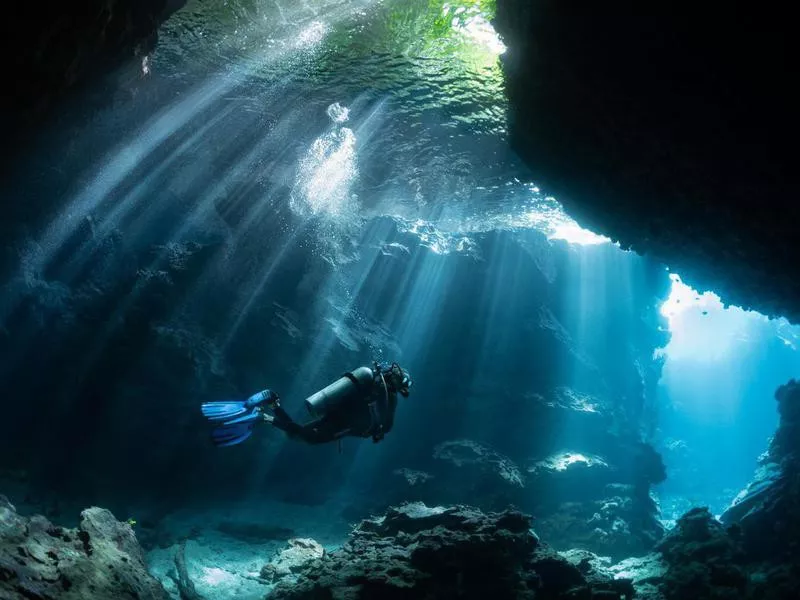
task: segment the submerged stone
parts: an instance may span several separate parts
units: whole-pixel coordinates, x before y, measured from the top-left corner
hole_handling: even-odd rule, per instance
[[[313,539],[298,539],[289,540],[287,547],[282,550],[268,563],[262,568],[260,576],[269,582],[274,582],[299,573],[307,562],[322,558],[325,552],[322,546]]]
[[[321,557],[304,563],[297,581],[280,581],[270,596],[273,600],[330,598],[336,600],[364,598],[514,598],[519,600],[542,598],[606,598],[613,600],[630,597],[628,584],[599,575],[590,581],[574,565],[540,542],[530,529],[531,517],[513,510],[487,514],[469,506],[430,507],[420,503],[411,503],[389,509],[385,515],[364,521],[356,527],[343,547]]]
[[[434,451],[434,458],[447,461],[458,467],[474,467],[489,473],[495,474],[505,482],[513,486],[520,487],[525,487],[522,473],[517,465],[508,458],[484,445],[470,440],[453,440],[439,444]]]
[[[53,599],[76,600],[95,598],[142,600],[167,600],[169,596],[157,580],[148,573],[141,548],[130,525],[119,521],[107,510],[94,507],[82,511],[80,525],[76,530],[55,526],[42,516],[22,517],[5,498],[0,497],[0,598],[7,600]]]

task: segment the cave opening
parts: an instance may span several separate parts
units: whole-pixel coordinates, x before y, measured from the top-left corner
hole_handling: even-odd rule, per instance
[[[661,409],[659,416],[659,448],[665,457],[669,473],[667,480],[659,488],[664,519],[672,522],[690,506],[707,505],[716,516],[721,514],[751,479],[778,425],[779,415],[771,396],[777,388],[796,376],[800,365],[800,357],[797,353],[800,330],[783,318],[768,318],[757,312],[725,305],[720,297],[709,291],[698,293],[673,273],[671,293],[660,309],[668,321],[670,341],[657,353],[665,359],[658,392]]]

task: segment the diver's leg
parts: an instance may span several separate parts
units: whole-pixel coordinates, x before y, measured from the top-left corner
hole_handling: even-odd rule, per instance
[[[334,440],[338,437],[331,427],[324,419],[319,419],[306,424],[301,425],[294,421],[280,405],[274,407],[274,415],[271,421],[274,426],[286,432],[289,437],[293,438],[297,438],[309,444],[320,444],[327,443]]]
[[[302,426],[295,422],[285,410],[279,404],[273,407],[274,415],[271,415],[265,418],[276,427],[287,433],[291,437],[300,437],[302,430]]]
[[[328,443],[338,438],[335,431],[330,428],[326,422],[314,421],[300,426],[299,437],[309,444],[315,445]]]

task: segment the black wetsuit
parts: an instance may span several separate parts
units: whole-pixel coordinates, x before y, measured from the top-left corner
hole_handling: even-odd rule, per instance
[[[294,421],[280,405],[275,407],[273,425],[284,431],[291,437],[300,439],[309,444],[324,444],[347,436],[354,437],[372,437],[374,442],[378,442],[392,429],[397,403],[397,394],[387,382],[386,387],[380,376],[376,376],[368,390],[354,386],[353,392],[343,403],[324,416],[302,425]]]

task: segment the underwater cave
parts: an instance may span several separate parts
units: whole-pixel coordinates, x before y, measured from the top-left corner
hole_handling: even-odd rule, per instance
[[[23,6],[4,37],[7,88],[0,127],[4,143],[0,261],[0,377],[4,405],[0,447],[0,599],[340,599],[487,598],[619,600],[794,599],[800,596],[800,323],[796,228],[800,210],[789,160],[796,123],[787,20],[729,7],[724,16],[657,5],[646,11],[614,3],[580,8],[549,0],[88,0],[80,7]]]

